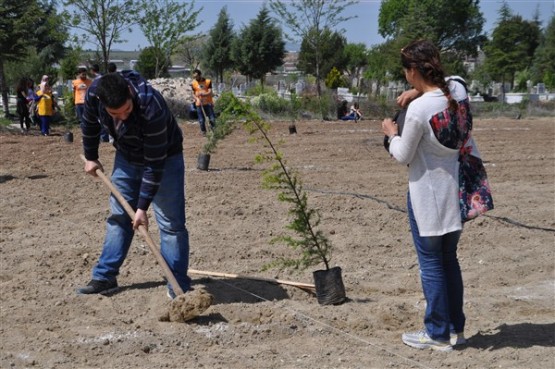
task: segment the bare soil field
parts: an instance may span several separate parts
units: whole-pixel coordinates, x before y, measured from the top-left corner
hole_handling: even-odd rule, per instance
[[[161,270],[140,234],[136,236],[118,280],[121,290],[109,296],[76,296],[75,288],[87,283],[101,250],[109,194],[105,184],[83,173],[80,132],[74,130],[74,143],[65,142],[62,127],[55,127],[51,137],[38,136],[37,130],[26,136],[6,130],[0,132],[0,191],[3,210],[0,214],[0,368],[211,368],[240,369],[269,368],[292,369],[417,368],[513,368],[542,369],[555,368],[555,119],[549,118],[475,120],[474,134],[484,159],[493,190],[495,209],[466,225],[458,248],[464,278],[468,344],[448,353],[416,350],[402,344],[400,337],[403,331],[420,329],[425,306],[406,213],[407,169],[390,158],[383,147],[379,121],[365,120],[358,123],[306,121],[297,122],[297,135],[289,135],[288,122],[272,122],[271,136],[279,145],[290,167],[297,170],[307,192],[309,204],[322,212],[321,228],[334,244],[332,264],[342,267],[348,302],[337,306],[320,306],[313,294],[297,288],[244,278],[217,278],[190,274],[195,286],[202,286],[214,296],[214,304],[201,316],[184,324],[159,321],[169,305]],[[263,166],[254,163],[254,156],[263,150],[240,127],[223,141],[211,158],[209,172],[196,169],[197,156],[204,141],[196,124],[181,122],[185,137],[187,219],[191,248],[190,267],[199,270],[313,283],[312,272],[324,266],[306,270],[261,271],[263,264],[293,252],[284,245],[270,245],[270,238],[284,232],[288,221],[287,206],[276,199],[277,193],[260,188]],[[103,143],[100,156],[107,173],[111,171],[114,147]],[[158,243],[158,231],[152,218],[150,232]]]

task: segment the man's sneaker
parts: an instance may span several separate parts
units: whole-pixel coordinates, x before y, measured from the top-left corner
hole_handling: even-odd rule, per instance
[[[77,294],[106,294],[114,292],[118,289],[117,280],[110,281],[98,280],[93,279],[86,285],[88,286],[82,287],[77,289]]]
[[[459,345],[463,345],[467,343],[467,341],[464,336],[464,332],[454,333],[456,332],[451,332],[450,335],[450,344],[453,346]]]
[[[444,352],[449,352],[453,349],[449,341],[441,341],[430,338],[426,331],[422,330],[423,331],[416,332],[404,333],[402,336],[402,341],[407,345],[415,348],[422,349],[431,349]]]

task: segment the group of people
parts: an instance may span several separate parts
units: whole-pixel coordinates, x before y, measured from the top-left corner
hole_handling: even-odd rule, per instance
[[[459,208],[458,160],[459,150],[469,132],[462,132],[464,125],[457,120],[473,118],[465,112],[469,108],[467,91],[459,81],[447,78],[441,64],[439,51],[431,42],[418,39],[401,50],[400,59],[407,80],[414,88],[399,96],[397,103],[407,108],[403,131],[399,133],[399,123],[387,118],[382,123],[383,133],[389,137],[389,154],[403,165],[408,165],[408,184],[407,205],[409,222],[419,264],[421,281],[426,304],[422,330],[404,333],[401,338],[406,345],[421,349],[429,348],[441,351],[450,351],[456,345],[464,344],[465,316],[463,310],[463,283],[457,253],[457,245],[463,228]],[[111,181],[136,211],[134,219],[130,219],[122,206],[113,196],[110,200],[111,214],[107,220],[107,229],[101,254],[92,271],[92,278],[87,285],[76,290],[80,294],[104,294],[118,289],[117,276],[127,254],[135,231],[141,225],[148,226],[147,209],[152,205],[161,236],[161,252],[182,290],[186,292],[191,289],[191,281],[187,274],[189,258],[189,239],[185,221],[183,135],[161,94],[136,72],[128,71],[94,80],[86,92],[83,109],[83,142],[86,161],[84,170],[95,177],[97,169],[104,170],[99,158],[99,145],[102,126],[118,138],[115,142],[116,152]],[[202,133],[205,113],[213,123],[210,81],[202,78],[200,71],[196,71],[193,85]],[[477,154],[475,143],[471,138],[467,145]],[[167,289],[170,298],[176,297],[169,283]]]
[[[360,110],[359,103],[355,101],[349,109],[347,100],[342,100],[338,107],[337,112],[337,117],[339,120],[348,121],[352,120],[356,122],[364,117],[363,116]]]
[[[24,77],[20,79],[16,87],[16,112],[19,120],[22,133],[28,133],[32,126],[39,126],[41,135],[46,136],[50,135],[50,128],[53,117],[58,107],[56,99],[53,93],[52,84],[48,75],[43,75],[40,84],[35,88],[33,80],[30,78]],[[72,87],[75,109],[77,118],[81,126],[84,107],[84,101],[86,92],[93,80],[88,77],[87,68],[81,67],[77,71],[77,76],[72,82]],[[98,64],[93,64],[90,69],[91,76],[96,79],[101,77],[100,70]],[[103,142],[108,142],[110,138],[107,132],[103,131],[101,138]],[[109,71],[114,72],[118,69],[115,63],[111,63],[107,66]]]
[[[38,125],[43,136],[48,136],[50,132],[50,123],[55,110],[58,106],[54,97],[48,75],[44,75],[41,80],[39,87],[35,89],[33,80],[29,78],[21,78],[16,88],[16,111],[19,119],[21,131],[25,133],[29,132],[31,125]]]

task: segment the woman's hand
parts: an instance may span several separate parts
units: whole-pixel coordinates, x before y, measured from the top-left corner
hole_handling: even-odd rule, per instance
[[[396,123],[391,119],[387,118],[382,121],[382,128],[383,132],[386,136],[391,137],[395,135],[398,135],[398,127]]]
[[[402,107],[406,106],[420,95],[419,91],[413,88],[413,89],[405,91],[398,96],[396,100],[397,104]]]

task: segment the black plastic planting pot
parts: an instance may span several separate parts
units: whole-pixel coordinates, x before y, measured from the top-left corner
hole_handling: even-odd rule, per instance
[[[341,269],[340,267],[334,267],[327,270],[318,270],[313,273],[315,284],[317,299],[320,305],[338,305],[343,303],[346,299],[345,288],[342,280]]]
[[[199,153],[197,164],[197,169],[207,171],[209,167],[210,158],[210,154]]]

